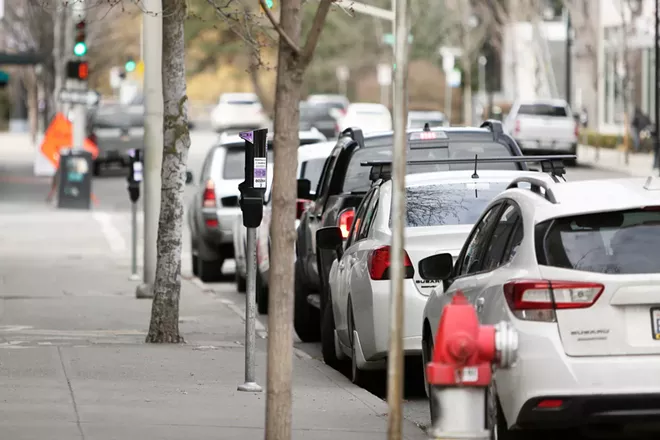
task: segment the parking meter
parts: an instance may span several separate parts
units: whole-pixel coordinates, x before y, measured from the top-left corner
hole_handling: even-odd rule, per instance
[[[267,184],[267,137],[268,129],[263,128],[248,132],[241,132],[240,137],[245,140],[245,180],[238,185],[241,196],[239,205],[243,213],[243,223],[246,228],[256,228],[261,224],[263,213],[263,202]]]
[[[138,201],[140,194],[140,184],[143,179],[143,174],[142,153],[141,149],[134,149],[129,152],[130,164],[129,174],[127,178],[128,184],[128,189],[130,200],[134,203]]]

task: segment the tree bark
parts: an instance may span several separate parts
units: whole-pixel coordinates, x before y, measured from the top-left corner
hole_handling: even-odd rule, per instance
[[[269,315],[268,360],[266,440],[291,440],[292,396],[291,388],[293,345],[293,271],[294,267],[296,180],[299,114],[299,104],[303,76],[299,57],[289,43],[299,46],[301,29],[301,0],[281,0],[281,27],[291,41],[287,42],[285,38],[279,38],[279,47],[276,86],[274,133],[274,160],[277,166],[274,172],[272,198],[272,229],[271,242],[273,255],[277,256],[272,262],[269,284]]]
[[[260,61],[258,52],[254,49],[250,49],[249,69],[248,69],[254,92],[261,102],[264,111],[270,119],[273,117],[274,107],[272,96],[268,96],[261,83],[259,75]]]
[[[161,175],[161,202],[157,242],[157,259],[151,319],[147,342],[158,343],[178,343],[184,341],[179,332],[179,304],[181,285],[181,261],[185,182],[187,157],[190,145],[190,138],[188,126],[188,102],[186,92],[184,30],[184,22],[186,15],[186,0],[162,0],[163,19],[162,34],[162,70],[164,113],[163,118],[164,142]]]

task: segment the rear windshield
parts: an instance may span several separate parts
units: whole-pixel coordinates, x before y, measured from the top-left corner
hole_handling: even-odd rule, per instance
[[[300,178],[308,179],[311,183],[311,188],[316,188],[322,171],[327,158],[316,158],[315,159],[311,159],[303,163]]]
[[[223,178],[227,180],[234,179],[244,179],[245,155],[244,149],[240,148],[229,148],[225,157],[223,174]],[[269,165],[273,163],[273,150],[267,150],[267,161]]]
[[[476,155],[483,157],[497,157],[510,156],[511,152],[506,145],[494,142],[485,142],[481,143],[453,141],[447,149],[447,147],[407,150],[407,160],[438,160],[452,158],[472,158]],[[392,147],[384,147],[366,148],[356,151],[350,160],[343,187],[343,192],[354,192],[367,191],[371,185],[369,178],[370,167],[360,165],[362,161],[385,160],[392,160]],[[445,164],[441,165],[420,165],[408,166],[408,174],[454,170],[466,170],[475,168],[472,164]],[[514,163],[491,163],[481,165],[479,168],[493,170],[519,170],[518,165]]]
[[[543,104],[534,104],[532,105],[521,105],[518,111],[518,114],[523,115],[533,116],[554,117],[566,117],[568,116],[566,107],[562,106],[558,106]]]
[[[311,119],[325,118],[329,119],[333,117],[329,114],[329,108],[315,105],[301,104],[300,107],[300,120]]]
[[[567,217],[555,220],[545,235],[545,239],[538,243],[537,253],[545,257],[545,265],[590,272],[613,274],[641,274],[660,273],[660,210],[629,210]]]
[[[471,225],[476,223],[485,208],[492,199],[507,188],[508,182],[473,182],[406,187],[406,227],[418,227],[448,225]]]

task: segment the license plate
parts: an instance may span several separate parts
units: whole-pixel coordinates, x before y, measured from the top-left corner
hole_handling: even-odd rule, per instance
[[[651,308],[652,334],[653,339],[658,340],[660,340],[660,307],[653,307],[655,308]]]

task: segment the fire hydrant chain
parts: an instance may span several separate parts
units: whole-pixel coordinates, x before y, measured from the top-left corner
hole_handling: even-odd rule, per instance
[[[485,412],[487,392],[495,368],[508,369],[515,363],[518,346],[518,335],[509,322],[501,322],[494,326],[480,326],[476,311],[461,292],[457,292],[449,305],[445,306],[441,316],[431,361],[426,367],[428,381],[431,388],[431,399],[435,409],[429,435],[434,439],[450,440],[459,439],[488,440],[491,436],[486,428],[486,417]]]

